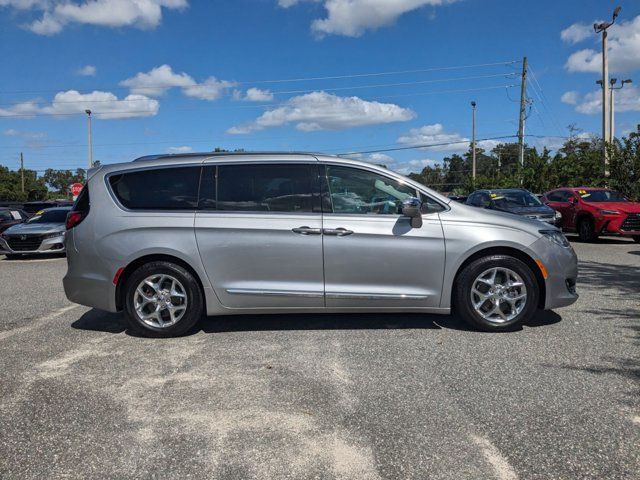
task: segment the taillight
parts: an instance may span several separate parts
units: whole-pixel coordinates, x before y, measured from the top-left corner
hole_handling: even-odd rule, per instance
[[[67,214],[66,221],[65,225],[67,230],[69,230],[80,224],[85,217],[85,214],[82,212],[76,211],[72,211]]]

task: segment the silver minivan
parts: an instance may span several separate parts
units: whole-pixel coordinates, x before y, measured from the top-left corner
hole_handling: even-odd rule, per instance
[[[310,154],[274,153],[206,154],[148,156],[129,163],[108,165],[89,170],[88,181],[67,219],[66,249],[69,267],[63,284],[70,301],[112,312],[124,311],[133,330],[150,336],[173,336],[187,333],[202,316],[257,313],[346,312],[419,312],[457,315],[479,329],[494,331],[509,329],[531,318],[537,310],[568,306],[576,301],[577,257],[564,235],[554,227],[538,221],[456,203],[414,181],[379,166],[341,158]]]

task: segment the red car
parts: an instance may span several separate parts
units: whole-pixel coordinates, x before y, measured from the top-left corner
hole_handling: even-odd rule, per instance
[[[640,203],[630,201],[618,192],[605,188],[580,187],[576,188],[562,188],[550,191],[544,194],[542,201],[562,214],[562,230],[572,232],[577,232],[582,241],[593,241],[600,235],[615,234],[632,237],[636,242],[640,244]]]

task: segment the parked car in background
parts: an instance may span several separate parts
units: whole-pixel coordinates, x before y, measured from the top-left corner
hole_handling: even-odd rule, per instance
[[[544,196],[544,202],[562,214],[562,230],[570,232],[577,232],[582,241],[594,241],[599,235],[608,234],[614,234],[632,237],[636,242],[640,243],[640,203],[630,201],[619,192],[605,188],[578,187],[576,188],[561,188],[547,192]]]
[[[68,270],[63,280],[66,296],[73,302],[113,312],[124,310],[132,330],[154,336],[174,336],[188,332],[204,313],[211,315],[310,312],[415,312],[448,314],[453,307],[461,318],[479,328],[490,331],[504,330],[531,319],[537,310],[568,306],[576,301],[577,256],[560,230],[526,218],[494,211],[475,209],[451,200],[418,183],[382,167],[343,158],[306,154],[275,153],[205,154],[151,156],[129,163],[108,165],[89,171],[89,178],[68,217],[66,238]]]
[[[0,208],[0,233],[12,226],[23,222],[29,217],[27,213],[22,210],[18,209],[10,208]]]
[[[513,188],[507,189],[479,190],[472,193],[467,199],[466,204],[472,206],[490,209],[525,216],[532,219],[539,220],[554,225],[559,225],[561,222],[561,214],[543,203],[532,193],[524,189]]]
[[[465,203],[468,197],[469,196],[463,195],[449,195],[448,198],[452,200],[456,201],[460,203]]]
[[[61,253],[65,251],[64,243],[66,218],[71,208],[66,207],[41,210],[25,222],[11,226],[0,235],[0,254],[4,254],[9,258],[15,258],[27,254]]]

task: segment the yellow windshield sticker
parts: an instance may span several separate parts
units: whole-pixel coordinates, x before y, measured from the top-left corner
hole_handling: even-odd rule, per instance
[[[577,192],[581,195],[583,195],[587,194],[587,191],[586,190],[580,190]]]
[[[495,193],[491,193],[490,196],[492,200],[499,200],[504,199],[504,197],[499,195]]]
[[[39,216],[43,214],[44,214],[44,210],[39,210],[41,211],[36,212],[35,216]]]

